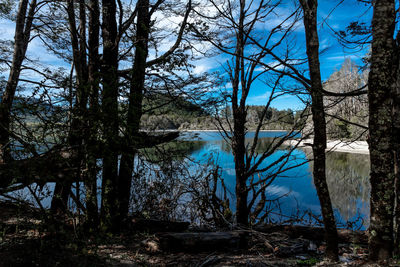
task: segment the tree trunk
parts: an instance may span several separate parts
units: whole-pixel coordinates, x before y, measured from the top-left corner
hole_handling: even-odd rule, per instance
[[[393,129],[392,138],[393,155],[394,159],[395,193],[394,222],[394,250],[393,254],[397,256],[400,252],[400,33],[397,33],[396,40],[395,50],[396,62],[396,67],[394,71],[395,86],[393,88],[393,113],[392,118],[393,120],[392,125]]]
[[[78,171],[76,172],[75,177],[62,181],[56,183],[51,209],[54,212],[65,212],[73,180],[75,180],[79,185],[79,181],[85,181],[87,177],[84,147],[84,139],[87,120],[87,107],[88,95],[87,91],[88,83],[88,72],[86,46],[86,12],[84,0],[79,0],[79,32],[76,24],[74,0],[68,0],[67,6],[67,10],[73,55],[73,59],[77,82],[76,97],[75,105],[72,108],[72,120],[69,131],[68,142],[70,146],[76,148],[72,162]]]
[[[99,85],[99,39],[100,23],[99,19],[100,15],[99,8],[99,4],[98,0],[90,0],[89,5],[89,28],[88,32],[89,36],[88,45],[88,72],[89,92],[88,133],[86,136],[87,170],[87,175],[85,183],[86,195],[86,216],[87,218],[86,223],[88,231],[95,231],[99,223],[98,212],[97,189],[97,159],[95,151],[96,149],[98,129],[99,119],[99,107],[98,103]]]
[[[61,182],[56,182],[55,188],[54,189],[53,196],[51,201],[50,212],[53,214],[65,214],[67,210],[68,206],[68,200],[72,183],[72,181],[65,181]]]
[[[369,107],[369,141],[371,172],[370,175],[371,193],[370,206],[370,225],[369,256],[371,260],[387,261],[392,255],[393,247],[393,218],[394,196],[393,156],[392,141],[392,90],[394,82],[393,78],[394,54],[393,56],[394,42],[393,37],[395,26],[395,1],[391,0],[376,0],[374,7],[374,12],[372,22],[372,40],[371,63],[369,75],[369,89],[368,93]]]
[[[110,230],[114,232],[119,231],[118,226],[119,225],[118,218],[119,209],[118,196],[118,154],[115,149],[118,137],[118,78],[117,74],[118,66],[118,53],[117,34],[116,11],[116,5],[115,0],[102,0],[102,13],[103,21],[102,25],[103,47],[103,57],[101,66],[103,90],[102,99],[102,104],[103,134],[105,141],[104,149],[103,166],[102,196],[101,219],[101,223],[102,229],[106,231]]]
[[[396,51],[397,53],[397,62],[396,85],[394,91],[393,116],[393,134],[392,134],[394,165],[395,187],[395,207],[394,211],[395,221],[394,231],[395,235],[394,246],[395,251],[394,252],[395,255],[400,253],[400,79],[399,46],[398,42]]]
[[[137,26],[134,64],[132,70],[132,77],[129,98],[129,102],[126,127],[126,137],[127,143],[131,150],[127,153],[123,153],[121,159],[119,177],[120,217],[121,215],[121,222],[128,215],[133,167],[136,148],[133,147],[138,136],[140,126],[140,122],[142,114],[142,103],[145,79],[146,62],[148,51],[148,43],[150,27],[149,6],[149,0],[139,0],[137,4]]]
[[[235,192],[236,194],[236,214],[237,224],[244,226],[248,226],[249,222],[248,196],[247,179],[245,164],[245,122],[246,118],[245,111],[238,108],[239,110],[234,111],[234,130],[232,144],[232,150],[234,157],[235,166],[236,182]]]
[[[177,252],[184,251],[190,252],[219,251],[223,251],[235,249],[244,249],[247,245],[247,241],[248,235],[246,232],[234,231],[229,232],[213,232],[191,233],[166,233],[158,235],[160,242],[160,248],[165,251],[173,251]]]
[[[233,125],[232,147],[232,151],[234,158],[235,165],[236,183],[235,191],[236,197],[236,218],[237,224],[244,226],[249,226],[249,221],[248,196],[247,179],[245,158],[246,154],[245,139],[245,133],[246,113],[245,102],[247,95],[243,92],[243,88],[246,88],[245,84],[244,65],[244,48],[245,44],[244,40],[245,36],[244,30],[245,8],[245,0],[241,0],[240,5],[239,18],[236,39],[236,49],[234,58],[235,62],[232,78],[232,103]],[[239,99],[239,90],[242,89],[240,102]]]
[[[36,0],[33,0],[30,4],[28,12],[29,0],[20,0],[16,20],[16,27],[14,39],[14,46],[13,57],[8,80],[3,94],[1,98],[0,107],[0,163],[5,163],[11,159],[9,143],[11,117],[11,110],[16,90],[18,83],[22,65],[30,39],[30,34],[36,8]]]
[[[326,250],[326,257],[334,261],[338,261],[338,239],[335,220],[334,216],[329,192],[326,180],[326,161],[325,157],[326,141],[326,126],[320,69],[319,54],[319,44],[317,28],[317,0],[300,0],[303,9],[307,51],[311,83],[310,91],[312,100],[311,104],[314,129],[313,155],[314,159],[313,172],[314,182],[320,202],[326,236],[327,249]]]

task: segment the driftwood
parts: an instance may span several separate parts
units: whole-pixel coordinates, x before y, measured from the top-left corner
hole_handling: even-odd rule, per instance
[[[247,233],[242,231],[232,231],[230,232],[220,232],[182,233],[166,233],[158,235],[160,247],[163,251],[188,251],[192,252],[209,251],[220,251],[245,248],[247,244]]]
[[[189,222],[178,222],[170,221],[156,220],[146,219],[136,218],[132,218],[130,221],[130,229],[136,231],[153,233],[162,232],[182,232],[187,230],[190,224]]]
[[[318,241],[324,240],[325,233],[324,228],[318,227],[301,226],[293,225],[261,225],[253,228],[254,230],[265,233],[279,232],[283,233],[287,235],[291,238],[295,238],[302,237],[306,239]],[[338,229],[338,234],[339,242],[344,243],[368,243],[368,234],[364,231],[354,231],[346,229]]]

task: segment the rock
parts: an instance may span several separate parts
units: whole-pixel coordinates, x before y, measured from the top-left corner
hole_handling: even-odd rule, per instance
[[[309,243],[308,250],[309,251],[316,251],[317,249],[317,245],[313,242],[312,241]]]
[[[154,239],[147,239],[141,242],[141,243],[147,252],[154,253],[159,252],[160,250],[160,246],[158,241]]]

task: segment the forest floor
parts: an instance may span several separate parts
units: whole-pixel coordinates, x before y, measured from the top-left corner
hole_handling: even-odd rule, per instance
[[[97,234],[85,237],[78,232],[71,221],[66,220],[57,224],[44,224],[40,218],[38,211],[27,206],[0,201],[0,266],[379,266],[366,263],[367,251],[366,244],[348,243],[340,243],[340,261],[331,265],[323,261],[324,243],[310,239],[306,236],[292,237],[286,232],[280,232],[262,233],[253,231],[248,234],[248,244],[245,249],[235,248],[222,248],[215,250],[186,251],[182,247],[182,251],[159,248],[159,234],[153,234],[141,232],[129,232],[116,236],[101,236]],[[394,261],[384,266],[400,266]]]

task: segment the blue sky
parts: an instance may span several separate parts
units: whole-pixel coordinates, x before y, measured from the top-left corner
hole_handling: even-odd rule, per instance
[[[372,14],[372,10],[364,4],[360,3],[356,0],[320,0],[318,12],[320,47],[325,51],[320,57],[322,77],[324,81],[335,71],[339,69],[345,58],[350,58],[360,65],[362,64],[361,59],[368,52],[368,47],[365,47],[361,50],[353,50],[344,48],[338,41],[331,30],[328,25],[335,30],[345,30],[351,21],[361,20],[366,22],[370,21]],[[47,52],[40,40],[37,38],[30,43],[28,50],[29,58],[40,59],[42,64],[56,67],[63,66],[68,72],[70,67],[55,56]],[[194,62],[195,67],[194,72],[199,73],[206,71],[222,71],[221,65],[230,57],[224,56],[219,56],[215,58],[207,58]],[[271,91],[261,82],[256,82],[251,90],[248,99],[248,104],[259,105],[264,104]],[[279,109],[300,109],[302,106],[301,102],[294,96],[283,96],[274,101],[272,105]],[[300,23],[294,33],[293,45],[301,53],[305,53],[304,29],[302,23]],[[0,39],[12,39],[14,34],[14,24],[4,19],[0,19]],[[284,0],[284,4],[278,10],[283,14],[288,14],[294,7],[293,0]],[[178,16],[171,18],[160,18],[161,23],[168,25],[178,25],[181,20]],[[164,46],[167,50],[174,41],[173,36]],[[36,75],[33,73],[24,73],[25,76]],[[280,17],[278,13],[276,19],[283,19],[285,16]],[[208,44],[202,48],[211,48]],[[267,23],[263,27],[268,28]],[[6,77],[9,73],[3,73]]]
[[[342,1],[338,0],[319,0],[318,14],[320,50],[324,51],[320,56],[322,80],[326,80],[334,72],[338,70],[346,58],[350,58],[359,65],[363,65],[362,60],[370,47],[366,46],[361,49],[351,49],[343,47],[336,38],[333,30],[338,31],[346,29],[350,22],[357,21],[364,21],[368,25],[372,15],[372,9],[368,6],[355,0],[346,0]],[[261,105],[265,103],[270,94],[270,90],[262,82],[256,82],[250,91],[247,103],[251,105]],[[286,95],[275,100],[271,105],[279,109],[285,109],[290,108],[296,110],[304,106],[295,96]],[[301,53],[305,53],[305,37],[304,28],[301,21],[294,33],[293,40],[295,48]],[[200,61],[198,65],[198,69],[203,70],[214,70],[221,71],[220,63],[224,61],[217,58]],[[280,9],[284,15],[294,8],[293,1],[288,0]],[[281,19],[285,18],[282,15]]]

